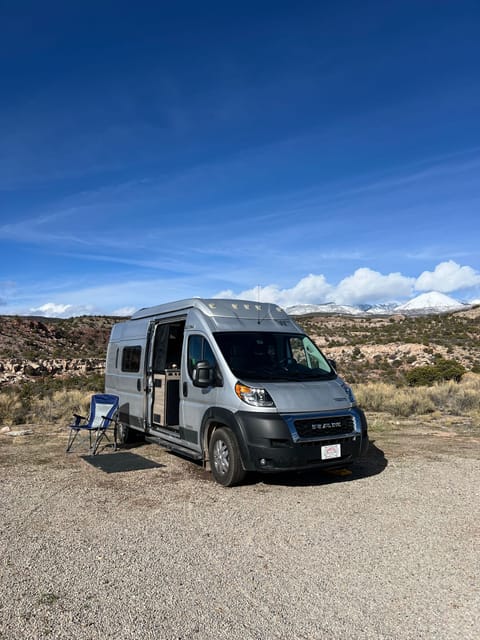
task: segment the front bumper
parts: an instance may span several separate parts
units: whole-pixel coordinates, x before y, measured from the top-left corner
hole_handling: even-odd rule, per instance
[[[368,447],[368,435],[367,422],[363,411],[357,407],[343,412],[317,413],[314,418],[320,420],[329,418],[333,420],[346,413],[353,417],[354,428],[348,432],[329,436],[328,433],[319,437],[300,437],[295,428],[295,421],[305,419],[303,415],[257,414],[249,412],[237,412],[236,418],[242,432],[245,445],[242,449],[244,466],[248,470],[267,472],[308,469],[317,467],[336,468],[352,463],[363,455]],[[341,457],[326,460],[322,459],[322,446],[340,443]]]

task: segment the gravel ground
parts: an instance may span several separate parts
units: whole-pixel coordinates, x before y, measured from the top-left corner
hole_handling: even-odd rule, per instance
[[[106,450],[92,460],[79,451],[64,455],[65,434],[49,425],[34,428],[34,435],[16,438],[0,437],[0,537],[0,639],[54,638],[71,639],[275,639],[478,639],[480,635],[479,522],[479,455],[446,452],[397,456],[379,441],[351,475],[311,474],[253,478],[246,486],[230,489],[220,488],[202,468],[149,444],[114,453]]]

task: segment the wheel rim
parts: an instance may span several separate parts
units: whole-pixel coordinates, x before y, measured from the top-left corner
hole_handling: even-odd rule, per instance
[[[223,475],[227,473],[229,469],[230,464],[229,457],[229,452],[228,448],[226,444],[223,440],[217,440],[214,445],[213,452],[213,460],[214,466],[217,472]]]
[[[125,443],[126,437],[126,433],[127,431],[125,425],[119,422],[117,434],[117,438],[121,444]]]

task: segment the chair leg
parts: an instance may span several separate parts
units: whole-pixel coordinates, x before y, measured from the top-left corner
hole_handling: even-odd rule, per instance
[[[94,443],[92,451],[92,455],[96,455],[99,446],[102,439],[105,438],[109,441],[109,439],[104,429],[99,429],[97,432]]]
[[[117,449],[116,431],[114,430],[113,439],[114,437],[113,444],[107,433],[107,429],[100,429],[97,433],[94,444],[92,450],[92,455],[96,455],[97,451],[102,439],[105,438],[109,443],[114,445],[114,451],[118,450]]]
[[[69,452],[75,440],[78,435],[79,431],[77,430],[71,429],[70,431],[66,452]]]
[[[97,450],[102,436],[101,435],[101,431],[97,431],[94,442],[93,447],[91,447],[91,453],[93,456],[96,455]]]

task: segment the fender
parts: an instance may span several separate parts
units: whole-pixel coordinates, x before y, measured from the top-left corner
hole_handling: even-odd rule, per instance
[[[235,434],[239,447],[241,460],[244,469],[248,471],[256,469],[251,459],[247,445],[247,438],[243,427],[237,419],[234,413],[225,408],[217,407],[210,407],[204,414],[202,421],[200,432],[200,443],[204,451],[208,451],[208,443],[205,438],[211,425],[222,425],[229,428]]]

